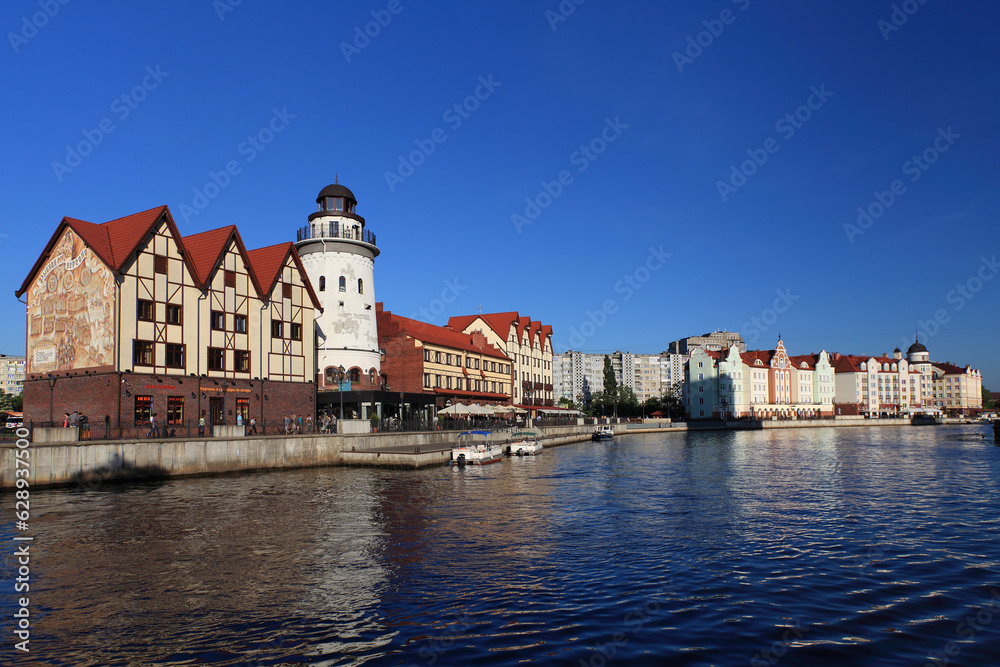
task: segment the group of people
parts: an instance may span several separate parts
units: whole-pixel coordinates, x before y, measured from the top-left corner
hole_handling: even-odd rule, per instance
[[[87,415],[75,410],[71,413],[64,413],[64,419],[63,428],[79,428],[81,432],[89,431],[89,421]]]

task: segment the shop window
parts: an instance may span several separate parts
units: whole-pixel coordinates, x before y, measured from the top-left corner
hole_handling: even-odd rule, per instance
[[[134,402],[134,424],[138,426],[148,426],[152,410],[152,396],[140,396],[136,395]]]
[[[184,397],[168,397],[167,402],[167,410],[166,423],[171,425],[176,424],[182,424],[183,420]]]

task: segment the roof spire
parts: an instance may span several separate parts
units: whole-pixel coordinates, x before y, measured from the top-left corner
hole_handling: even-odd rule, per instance
[[[339,185],[339,176],[335,171],[335,185]]]

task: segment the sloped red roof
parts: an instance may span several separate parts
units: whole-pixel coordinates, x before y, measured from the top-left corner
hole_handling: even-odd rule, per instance
[[[950,363],[932,362],[932,366],[943,371],[945,375],[965,375],[967,370]]]
[[[280,275],[281,270],[290,254],[298,269],[304,285],[313,303],[314,307],[322,311],[321,303],[313,288],[299,256],[293,243],[287,242],[252,250],[247,252],[250,263],[258,279],[264,295],[270,295]]]
[[[790,356],[789,359],[791,365],[798,369],[801,369],[801,365],[804,361],[809,369],[814,371],[817,361],[816,355],[799,355],[797,356]]]
[[[393,314],[388,311],[382,311],[387,314],[398,324],[400,331],[419,341],[467,351],[480,353],[503,360],[510,361],[501,351],[489,344],[481,348],[473,345],[471,334],[467,334]]]
[[[456,331],[461,332],[477,319],[481,319],[495,332],[505,341],[508,339],[511,325],[518,319],[518,314],[515,310],[511,312],[497,313],[485,313],[476,315],[456,316],[449,318],[448,327]]]
[[[183,238],[184,245],[191,259],[196,272],[195,278],[199,284],[204,285],[209,281],[210,276],[222,254],[226,249],[230,239],[236,230],[234,225],[224,227],[195,234]]]
[[[770,367],[770,361],[773,351],[754,350],[740,353],[740,357],[747,366],[762,367],[755,364],[755,362],[759,360],[764,367]]]
[[[183,245],[178,231],[166,206],[160,206],[100,224],[67,217],[63,218],[15,296],[20,297],[27,289],[38,270],[47,262],[53,247],[67,225],[74,230],[91,250],[114,271],[120,271],[125,264],[162,216],[166,216],[167,225],[179,248],[183,250]],[[185,253],[184,261],[188,264],[189,270],[194,269]]]

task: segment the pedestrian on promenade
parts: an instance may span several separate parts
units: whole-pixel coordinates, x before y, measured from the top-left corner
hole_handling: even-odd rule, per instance
[[[63,427],[65,428],[69,428],[69,418],[70,416],[68,412],[64,412],[64,420]]]
[[[256,423],[257,425],[256,419],[255,417],[251,417],[250,422],[250,433],[252,434],[256,434],[258,433]]]
[[[204,437],[205,429],[205,418],[203,414],[199,419],[198,432],[200,437]]]
[[[243,418],[242,413],[237,413],[236,421],[236,425],[241,426],[243,425]]]
[[[308,433],[312,433],[313,431],[313,422],[312,417],[310,414],[307,418],[306,423],[306,432]]]
[[[331,415],[331,420],[330,425],[331,423],[331,432],[336,434],[337,430],[337,417],[334,413],[334,415]]]
[[[284,431],[286,435],[290,433],[290,418],[286,415],[284,418]]]
[[[152,413],[150,417],[150,431],[148,432],[146,437],[159,437],[157,422],[157,413]]]

